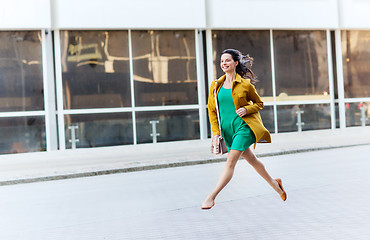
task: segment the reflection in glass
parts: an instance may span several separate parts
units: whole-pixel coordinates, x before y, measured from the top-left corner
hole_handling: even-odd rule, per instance
[[[70,115],[65,115],[66,126],[65,124],[66,142],[66,147],[71,148],[72,143],[68,140],[72,141],[71,130],[69,127],[77,126],[78,127],[75,131],[75,135],[78,140],[76,144],[77,148],[89,147],[112,146],[118,145],[133,144],[132,113],[110,113],[108,114],[92,114]]]
[[[61,54],[64,101],[64,109],[98,108],[127,107],[131,107],[131,96],[129,70],[128,35],[128,31],[61,31]]]
[[[347,98],[352,98],[369,97],[370,95],[370,31],[342,31],[342,41],[343,63],[344,84],[345,96]]]
[[[30,117],[24,117],[4,118],[0,118],[0,154],[17,153],[31,152],[40,151],[45,151],[46,149],[45,126],[44,117],[34,116]]]
[[[261,116],[264,126],[267,128],[270,133],[275,133],[274,115],[273,106],[264,106],[264,108],[260,111],[259,112]]]
[[[336,128],[340,128],[340,123],[339,118],[340,120],[339,111],[339,104],[337,103],[335,103],[335,120]]]
[[[330,99],[329,92],[329,86],[328,71],[326,33],[325,31],[273,31],[275,62],[277,101],[291,100],[307,100]]]
[[[153,133],[153,129],[152,125],[149,121],[159,121],[156,125],[156,131],[160,134],[157,138],[159,143],[160,142],[183,140],[200,139],[199,118],[199,110],[177,110],[175,111],[147,112],[140,112],[136,113],[137,135],[137,139],[138,143],[152,143],[154,138],[150,135]]]
[[[132,31],[132,45],[135,88],[135,100],[136,106],[149,106],[198,104],[195,44],[195,35],[194,31]]]
[[[354,126],[366,126],[370,125],[370,111],[369,106],[370,108],[370,102],[358,102],[356,103],[346,103],[346,125],[347,127]]]
[[[331,126],[331,113],[329,104],[311,104],[309,105],[297,105],[277,106],[277,114],[278,128],[278,132],[289,132],[298,131],[298,125],[296,125],[301,123],[302,130],[308,130],[329,129]],[[298,118],[299,110],[301,113],[301,122],[299,122],[299,116]]]
[[[0,34],[0,53],[1,57],[0,66],[0,111],[19,111],[40,110],[44,110],[43,87],[42,58],[41,39],[41,31],[20,31],[14,32],[2,31]]]
[[[244,54],[250,54],[254,59],[254,63],[252,70],[260,81],[256,83],[256,89],[261,96],[272,96],[272,87],[271,64],[270,41],[270,35],[268,30],[260,31],[240,31],[228,30],[226,31],[212,31],[213,41],[213,54],[214,72],[215,74],[214,79],[218,78],[224,74],[220,67],[220,59],[222,51],[229,48],[240,50]]]

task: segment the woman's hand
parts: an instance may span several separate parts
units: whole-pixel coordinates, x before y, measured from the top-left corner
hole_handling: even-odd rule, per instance
[[[247,113],[247,112],[246,108],[243,107],[238,109],[237,108],[236,113],[241,117],[242,117],[246,115]]]
[[[214,135],[212,139],[211,152],[214,153],[218,153],[219,149],[218,148],[219,142],[219,138],[218,140],[219,135],[215,135],[215,137]]]

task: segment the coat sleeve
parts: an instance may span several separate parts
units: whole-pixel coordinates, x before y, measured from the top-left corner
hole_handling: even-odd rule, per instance
[[[215,81],[212,81],[210,88],[209,96],[208,101],[208,113],[211,126],[212,134],[212,136],[218,135],[222,135],[220,133],[218,122],[216,109],[214,95]]]
[[[256,113],[264,108],[264,105],[262,100],[258,94],[253,84],[249,84],[248,99],[249,100],[250,100],[254,103],[243,107],[247,109],[247,115],[251,114]]]

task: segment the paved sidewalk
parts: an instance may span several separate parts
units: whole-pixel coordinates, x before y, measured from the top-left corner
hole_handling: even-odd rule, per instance
[[[0,185],[5,185],[62,179],[144,170],[216,162],[225,161],[227,155],[221,156],[215,156],[210,153],[210,140],[193,140],[191,141],[182,141],[166,143],[132,145],[128,146],[108,147],[47,152],[0,155]],[[345,147],[370,144],[370,127],[354,127],[344,129],[308,131],[300,133],[288,133],[272,134],[272,144],[257,144],[255,151],[258,157],[262,157],[308,151]]]

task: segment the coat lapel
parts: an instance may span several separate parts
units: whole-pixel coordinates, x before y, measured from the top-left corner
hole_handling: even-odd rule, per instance
[[[216,88],[216,92],[218,96],[218,93],[226,78],[226,75],[221,76],[219,79],[216,80],[217,83]]]

